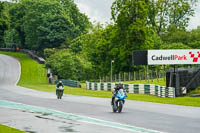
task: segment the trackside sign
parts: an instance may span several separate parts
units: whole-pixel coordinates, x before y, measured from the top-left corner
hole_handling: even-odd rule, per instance
[[[148,50],[148,65],[157,65],[174,64],[200,64],[200,49],[185,49],[183,50]]]

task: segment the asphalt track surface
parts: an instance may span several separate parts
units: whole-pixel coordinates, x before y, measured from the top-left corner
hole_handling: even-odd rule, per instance
[[[56,99],[55,93],[41,92],[17,86],[16,85],[20,75],[20,66],[17,60],[5,55],[0,55],[0,123],[6,125],[23,130],[24,131],[34,133],[59,133],[70,132],[93,133],[108,133],[112,132],[121,133],[137,132],[142,133],[168,132],[169,133],[195,133],[200,132],[200,107],[192,107],[171,105],[146,102],[132,101],[127,100],[121,113],[113,113],[110,104],[110,99],[68,95],[64,95],[61,100]]]

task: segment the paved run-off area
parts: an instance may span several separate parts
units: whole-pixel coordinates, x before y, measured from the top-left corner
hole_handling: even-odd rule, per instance
[[[195,133],[200,131],[200,108],[196,107],[190,107],[143,102],[133,101],[126,101],[122,114],[117,113],[113,113],[110,104],[110,99],[85,97],[69,95],[64,95],[63,100],[57,100],[54,93],[41,92],[16,86],[15,85],[19,77],[20,67],[16,60],[7,56],[1,55],[0,56],[0,123],[6,125],[20,129],[25,131],[42,133],[49,132],[89,132],[93,133],[122,132],[144,132],[148,133],[153,132],[189,133]]]

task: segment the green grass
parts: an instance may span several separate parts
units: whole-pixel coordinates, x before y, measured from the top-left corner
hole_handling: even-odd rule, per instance
[[[20,86],[21,86],[37,90],[51,92],[55,92],[55,85],[49,85],[47,84],[46,71],[44,67],[44,65],[39,64],[25,55],[21,53],[4,52],[0,52],[0,54],[5,54],[10,55],[16,58],[20,61],[22,68],[21,78],[18,84]],[[168,104],[172,104],[190,106],[196,106],[200,107],[200,97],[193,97],[185,96],[187,97],[169,98],[162,98],[154,96],[141,94],[128,94],[128,98],[126,99],[133,100],[161,103]],[[103,91],[86,90],[85,87],[85,83],[82,83],[82,88],[77,88],[69,87],[65,86],[65,90],[64,93],[68,94],[84,96],[100,97],[105,98],[111,98],[112,94],[111,92]],[[124,82],[124,83],[145,84],[150,84],[165,85],[165,83],[164,79],[159,79],[159,83],[157,80],[152,81],[148,83],[144,81],[136,81]]]
[[[7,126],[1,125],[0,123],[0,133],[25,133],[25,132],[12,128],[11,128]]]
[[[1,52],[0,50],[0,54],[4,54],[7,55],[12,56],[19,60],[21,65],[21,74],[20,81],[18,83],[19,86],[29,87],[27,86],[31,85],[33,86],[38,85],[42,85],[47,83],[46,72],[46,68],[45,70],[44,65],[39,64],[35,61],[29,58],[26,54],[14,52]]]
[[[200,94],[200,86],[198,87],[194,90],[192,91],[188,94],[187,93],[188,96],[194,94]]]
[[[142,80],[130,81],[126,81],[122,83],[131,84],[153,84],[157,85],[166,86],[166,82],[164,78],[160,78],[158,79],[150,79],[149,81],[147,80]]]
[[[143,101],[150,102],[160,103],[169,104],[181,105],[190,106],[195,106],[200,107],[200,98],[196,97],[186,97],[168,98],[162,98],[154,96],[142,94],[128,94],[128,98],[126,99],[131,100]],[[112,93],[109,91],[102,91],[88,90],[80,88],[66,87],[65,85],[65,88],[64,93],[68,94],[84,96],[98,97],[103,98],[110,98],[112,97]],[[45,91],[55,92],[55,85],[43,85],[45,86],[41,86],[36,90]]]

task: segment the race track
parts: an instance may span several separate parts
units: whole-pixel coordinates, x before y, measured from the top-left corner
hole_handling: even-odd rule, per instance
[[[93,133],[108,133],[112,132],[121,133],[137,132],[142,133],[159,133],[163,132],[174,133],[195,133],[200,132],[200,107],[190,107],[144,102],[126,100],[122,113],[113,113],[110,104],[110,99],[68,95],[64,95],[62,100],[56,99],[55,93],[41,92],[17,86],[16,85],[19,79],[20,73],[20,66],[17,60],[5,55],[0,55],[0,123],[6,125],[20,129],[28,132],[39,133],[59,133],[70,132]]]

